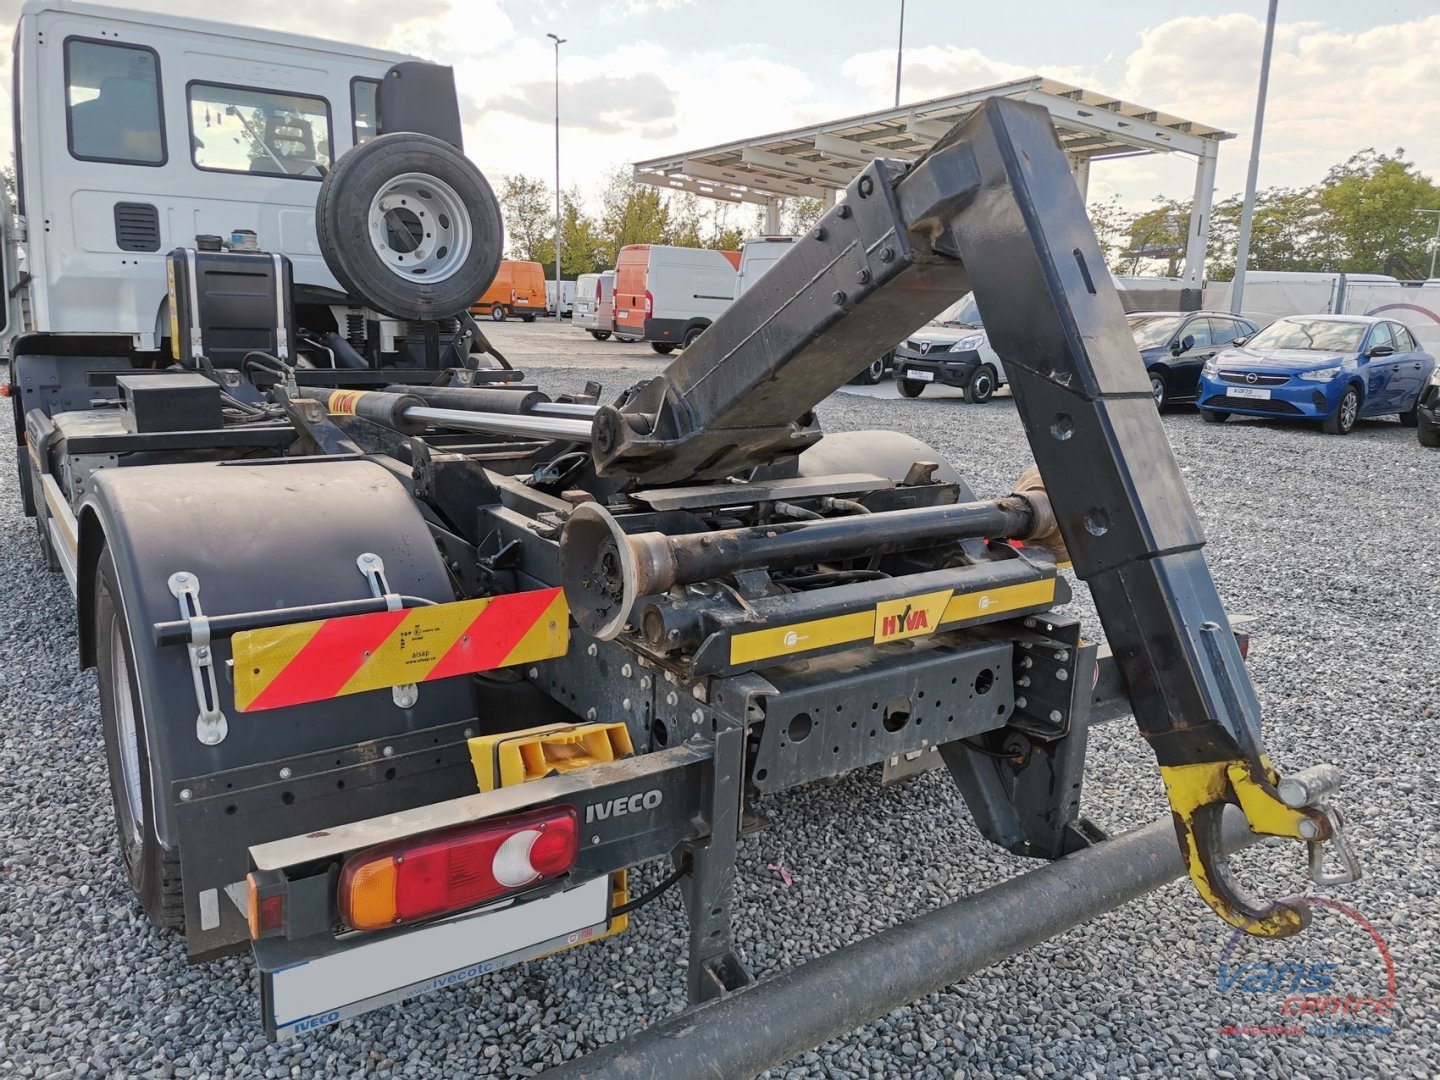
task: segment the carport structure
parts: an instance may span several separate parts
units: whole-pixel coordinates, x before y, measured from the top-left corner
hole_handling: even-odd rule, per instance
[[[877,157],[916,160],[957,122],[976,112],[986,98],[1003,97],[1038,104],[1049,110],[1081,191],[1086,194],[1092,161],[1161,153],[1183,153],[1196,159],[1195,184],[1182,277],[1185,287],[1198,289],[1202,283],[1219,144],[1235,134],[1041,76],[1032,77],[796,129],[634,163],[634,177],[642,183],[728,202],[757,204],[766,207],[766,232],[779,232],[779,207],[786,197],[821,198],[828,207],[857,171]]]

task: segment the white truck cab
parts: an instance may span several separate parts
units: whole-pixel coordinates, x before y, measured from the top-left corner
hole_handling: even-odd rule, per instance
[[[137,352],[158,349],[167,331],[165,256],[173,248],[216,242],[284,254],[292,260],[295,285],[340,289],[320,253],[314,222],[319,181],[339,155],[377,132],[377,89],[389,69],[409,56],[286,34],[66,0],[30,0],[23,8],[15,30],[14,97],[16,181],[15,216],[4,223],[6,314],[0,350],[8,358],[15,339],[25,333],[126,335]]]

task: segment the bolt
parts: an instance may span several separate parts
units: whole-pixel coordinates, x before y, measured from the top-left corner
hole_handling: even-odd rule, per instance
[[[591,657],[597,656],[598,652],[598,647],[592,643],[587,647],[587,655]]]
[[[822,241],[826,239],[827,231],[823,226],[818,226],[812,231],[812,236],[817,240]]]
[[[704,684],[698,684],[692,687],[692,695],[699,701],[705,701],[706,694]]]
[[[388,758],[393,756],[394,754],[393,746],[388,745],[382,748],[382,756]]]
[[[649,690],[652,684],[651,679],[647,676],[641,678],[640,685],[642,690]]]
[[[1049,714],[1049,718],[1052,722],[1057,723],[1061,722],[1063,719],[1063,714],[1058,710],[1052,710]]]
[[[666,704],[672,707],[676,706],[678,703],[678,696],[675,692],[671,692],[665,697]]]
[[[712,546],[714,542],[714,538],[708,535],[701,536],[702,547],[707,547]]]
[[[1016,680],[1017,686],[1024,687],[1028,687],[1031,683],[1029,676],[1021,676]]]
[[[868,175],[862,175],[859,180],[857,187],[858,193],[862,199],[867,198],[874,192],[874,181],[872,177]]]
[[[1024,709],[1028,703],[1024,697],[1017,697],[1015,700],[1015,707],[1018,709]]]
[[[679,641],[680,633],[679,628],[671,628],[666,635],[666,639],[671,642]]]
[[[601,839],[598,835],[593,837],[591,841],[592,845],[597,845],[601,843]]]
[[[197,648],[196,653],[197,659],[202,661],[210,659],[210,649],[206,646],[201,646]]]
[[[702,709],[696,709],[692,712],[691,719],[697,725],[702,723],[704,719],[704,714]]]
[[[1065,669],[1057,669],[1054,676],[1060,681],[1068,681],[1068,671]]]
[[[598,715],[597,711],[594,707],[590,707],[585,714],[587,720],[592,722],[596,720]]]
[[[188,788],[180,790],[179,796],[182,801],[190,801],[193,795],[192,790]]]
[[[840,305],[844,304],[847,298],[847,294],[843,291],[837,289],[832,295],[832,300],[836,305]]]
[[[1058,650],[1054,655],[1055,661],[1063,663],[1068,661],[1068,650]]]
[[[622,666],[621,673],[623,677],[628,679],[632,676],[633,670],[632,666],[628,663],[627,663]]]
[[[1309,819],[1302,819],[1299,823],[1297,829],[1301,838],[1311,841],[1318,839],[1321,831],[1317,823]]]
[[[291,778],[293,774],[291,768],[287,766],[288,767],[282,767],[279,771],[279,777],[283,780],[287,780]]]
[[[1024,625],[1028,628],[1034,628],[1036,625],[1036,620],[1032,617],[1027,617],[1024,621]]]
[[[881,249],[879,253],[879,258],[882,263],[890,263],[895,258],[895,252],[893,248],[887,246]]]
[[[532,666],[527,672],[527,677],[532,680],[537,679],[539,674],[538,669]]]
[[[1033,659],[1027,656],[1022,658],[1021,666],[1024,670],[1033,667]]]
[[[474,733],[472,728],[467,727],[463,731],[463,737],[467,739],[474,737]]]
[[[632,707],[632,700],[628,697],[622,700],[622,710],[629,711]]]
[[[871,272],[867,269],[862,269],[856,272],[856,279],[859,284],[863,285],[869,283],[871,279]]]

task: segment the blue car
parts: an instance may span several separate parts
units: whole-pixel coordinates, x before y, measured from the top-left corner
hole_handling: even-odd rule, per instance
[[[1398,414],[1403,425],[1416,426],[1419,396],[1435,368],[1435,360],[1421,348],[1410,331],[1397,321],[1359,316],[1293,316],[1276,321],[1243,342],[1212,357],[1201,370],[1198,403],[1204,421],[1221,423],[1234,414],[1319,421],[1327,433],[1348,435],[1359,419]]]

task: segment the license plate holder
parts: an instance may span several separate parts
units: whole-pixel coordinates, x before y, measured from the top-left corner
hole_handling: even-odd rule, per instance
[[[1271,396],[1271,390],[1267,388],[1234,386],[1227,388],[1227,396],[1243,399],[1260,400],[1269,400]]]
[[[547,953],[602,937],[610,921],[611,881],[608,874],[563,892],[527,902],[462,916],[418,928],[406,934],[390,935],[289,964],[282,956],[269,953],[265,941],[253,943],[261,971],[263,1019],[272,1038],[284,1040],[432,990],[457,985]]]
[[[929,370],[923,369],[907,368],[904,377],[910,380],[922,382],[933,382],[936,376],[934,372]]]

